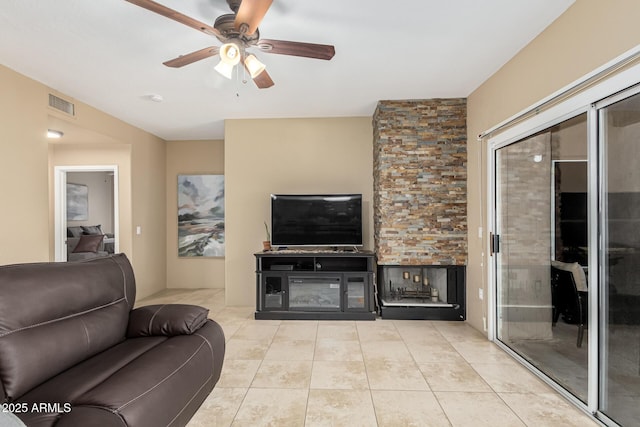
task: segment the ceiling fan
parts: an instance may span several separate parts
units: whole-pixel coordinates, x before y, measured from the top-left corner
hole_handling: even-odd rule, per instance
[[[318,59],[329,60],[335,55],[335,46],[328,45],[277,40],[260,39],[258,26],[274,0],[226,0],[233,13],[219,16],[212,26],[199,21],[151,0],[125,0],[129,2],[210,35],[214,36],[222,43],[222,47],[212,46],[189,53],[167,61],[162,64],[171,67],[178,68],[215,55],[219,54],[221,58],[220,63],[214,68],[227,78],[231,78],[235,66],[242,62],[258,88],[263,89],[274,85],[273,81],[265,69],[264,65],[252,53],[247,53],[247,49],[256,48],[265,53],[288,55]]]

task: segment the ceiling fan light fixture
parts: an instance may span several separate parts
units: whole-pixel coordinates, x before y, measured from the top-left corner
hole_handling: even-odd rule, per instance
[[[249,54],[246,58],[244,63],[248,70],[252,78],[252,79],[256,77],[260,74],[265,70],[265,65],[261,62],[253,54]]]
[[[226,43],[220,48],[219,53],[222,62],[228,63],[229,65],[234,66],[239,63],[241,54],[240,49],[238,45],[234,43]]]
[[[233,73],[233,72],[235,65],[227,63],[227,62],[221,60],[214,68],[216,71],[228,79],[232,79]]]
[[[274,83],[264,65],[253,56],[245,54],[247,48],[257,48],[264,52],[275,54],[326,60],[332,59],[335,54],[335,47],[331,45],[278,40],[261,39],[258,28],[274,0],[226,0],[230,8],[235,13],[229,13],[218,16],[215,20],[213,26],[208,25],[152,0],[126,0],[129,2],[179,23],[216,37],[220,42],[224,43],[222,47],[212,46],[192,52],[164,62],[165,67],[179,68],[218,54],[221,58],[220,63],[215,66],[216,71],[229,79],[233,78],[234,67],[241,62],[259,89],[264,89],[272,87]]]

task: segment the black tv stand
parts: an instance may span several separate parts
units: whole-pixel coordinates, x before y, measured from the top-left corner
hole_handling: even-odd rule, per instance
[[[319,253],[334,252],[339,253],[348,252],[352,252],[356,253],[360,251],[357,246],[329,246],[325,247],[303,248],[292,248],[285,246],[278,246],[271,251],[276,252],[283,253],[281,252],[302,253]],[[368,251],[363,251],[364,254]],[[269,252],[268,250],[263,252]]]
[[[374,289],[375,255],[369,251],[336,251],[331,249],[310,251],[290,249],[256,253],[256,319],[339,320],[376,320]]]

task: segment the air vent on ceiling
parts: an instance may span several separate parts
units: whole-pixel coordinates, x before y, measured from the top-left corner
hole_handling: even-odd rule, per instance
[[[49,94],[49,106],[60,111],[72,116],[75,116],[74,104],[68,101],[56,96],[52,94]]]

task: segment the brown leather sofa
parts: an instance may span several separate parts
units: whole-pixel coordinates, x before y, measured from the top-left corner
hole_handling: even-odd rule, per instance
[[[225,350],[224,335],[220,325],[207,318],[208,310],[202,307],[173,304],[133,308],[135,297],[135,281],[132,268],[124,253],[80,262],[19,264],[0,267],[0,393],[3,409],[9,409],[28,426],[119,426],[184,426],[197,410],[219,379]]]

